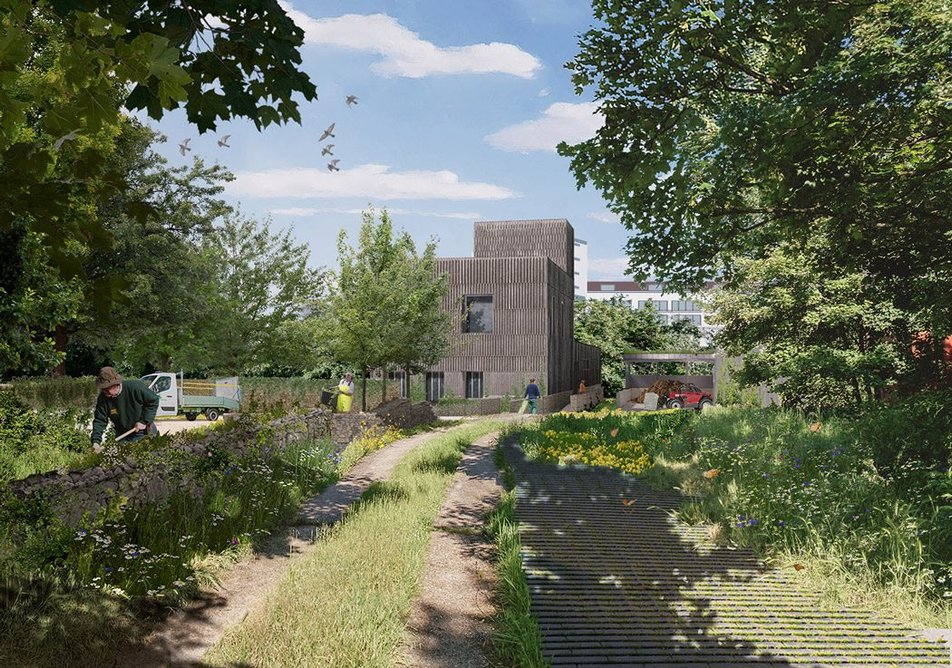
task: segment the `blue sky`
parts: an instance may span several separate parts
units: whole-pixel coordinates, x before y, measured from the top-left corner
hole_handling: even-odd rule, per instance
[[[590,279],[621,278],[626,262],[621,251],[627,235],[595,189],[577,191],[568,161],[554,152],[560,138],[572,142],[592,136],[600,123],[590,96],[576,96],[564,63],[576,54],[578,36],[592,24],[590,4],[580,0],[516,0],[482,3],[469,0],[317,2],[298,0],[284,5],[306,33],[302,64],[318,88],[318,101],[302,104],[302,123],[268,128],[259,134],[251,123],[239,121],[223,124],[216,133],[201,135],[176,111],[154,125],[169,138],[160,149],[173,164],[184,164],[195,156],[227,166],[238,178],[227,188],[227,198],[246,214],[261,219],[270,217],[274,228],[290,228],[296,238],[310,247],[312,265],[333,268],[336,263],[336,237],[343,227],[353,241],[362,211],[370,205],[389,210],[396,227],[407,230],[420,245],[436,237],[440,256],[466,256],[472,253],[472,223],[479,219],[568,218],[577,236],[589,242]],[[340,171],[330,172],[320,150],[330,143]],[[333,122],[335,137],[319,142],[320,134]],[[192,151],[182,157],[177,144],[187,137]],[[230,133],[229,148],[218,147],[217,138]],[[359,98],[353,107],[344,102],[349,94]]]

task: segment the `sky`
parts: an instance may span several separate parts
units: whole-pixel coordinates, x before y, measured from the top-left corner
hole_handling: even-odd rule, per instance
[[[354,246],[361,213],[369,207],[388,210],[396,228],[408,231],[420,247],[435,238],[439,257],[471,256],[474,221],[565,217],[589,247],[589,279],[620,279],[627,263],[622,250],[628,235],[595,188],[578,189],[568,161],[554,151],[558,141],[576,142],[592,137],[601,123],[590,90],[577,97],[564,63],[576,55],[578,37],[593,24],[590,4],[582,0],[495,0],[489,3],[466,0],[355,0],[344,2],[297,0],[283,5],[305,34],[301,65],[317,86],[318,101],[301,103],[302,122],[256,130],[250,121],[231,121],[201,136],[179,109],[150,124],[169,137],[158,149],[174,165],[188,164],[194,156],[226,166],[235,176],[224,196],[247,216],[270,221],[273,229],[290,229],[295,239],[309,246],[312,266],[335,268],[337,234],[344,228]],[[183,157],[177,145],[187,137],[189,151]],[[321,141],[322,132],[333,123],[333,136]],[[348,95],[357,96],[356,104],[345,103]],[[222,136],[229,135],[226,146],[217,145]],[[340,171],[327,169],[334,158]],[[332,143],[332,156],[321,152]]]

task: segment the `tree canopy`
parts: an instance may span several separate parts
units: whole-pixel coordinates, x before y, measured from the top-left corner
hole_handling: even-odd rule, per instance
[[[436,272],[435,243],[428,244],[421,255],[417,252],[412,238],[405,232],[396,233],[386,209],[378,216],[372,208],[363,213],[356,248],[348,245],[346,232],[342,231],[338,240],[339,270],[333,274],[327,331],[333,342],[332,349],[339,359],[360,371],[365,381],[367,372],[374,368],[385,368],[395,364],[409,372],[417,371],[438,361],[446,350],[450,324],[449,315],[442,312],[442,302],[447,290],[447,279]],[[362,406],[366,410],[366,382],[362,382]]]
[[[880,0],[875,2],[690,0],[595,0],[593,7],[599,24],[581,37],[579,54],[569,64],[577,90],[592,88],[606,122],[593,139],[559,150],[571,160],[579,186],[590,182],[603,192],[632,234],[627,246],[631,269],[640,276],[653,272],[675,286],[692,287],[711,277],[730,277],[734,257],[763,256],[774,244],[820,234],[829,238],[827,262],[865,272],[872,279],[892,282],[900,297],[923,307],[940,303],[940,319],[950,323],[948,285],[952,263],[952,221],[947,203],[952,193],[952,55],[952,15],[945,0]],[[909,288],[932,273],[942,276]]]

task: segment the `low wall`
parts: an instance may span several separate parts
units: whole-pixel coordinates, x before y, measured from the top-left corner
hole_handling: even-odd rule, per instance
[[[330,437],[338,452],[362,432],[385,424],[385,420],[378,415],[361,413],[333,414],[326,407],[320,408],[304,415],[283,417],[264,426],[239,418],[233,429],[211,433],[196,440],[189,440],[188,431],[174,435],[168,447],[122,458],[121,451],[111,457],[104,457],[103,465],[84,470],[36,474],[9,484],[7,488],[20,498],[41,498],[52,505],[53,511],[73,527],[86,515],[94,516],[117,496],[125,497],[129,506],[138,507],[163,499],[176,491],[185,490],[199,496],[204,492],[194,474],[195,458],[212,456],[216,451],[237,458],[244,456],[253,447],[263,447],[269,450],[282,449],[300,440],[318,440]]]
[[[584,410],[588,410],[596,406],[604,400],[604,393],[601,384],[587,387],[584,393],[570,394],[568,410],[575,412],[579,412]]]

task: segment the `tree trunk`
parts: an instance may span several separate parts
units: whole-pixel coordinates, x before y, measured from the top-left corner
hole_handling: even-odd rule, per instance
[[[410,368],[411,367],[407,366],[404,371],[404,379],[406,390],[406,397],[412,404],[411,389],[411,377]]]
[[[368,367],[364,366],[362,369],[362,386],[361,390],[362,394],[361,403],[361,412],[366,412],[367,404],[367,385]]]
[[[63,361],[56,365],[52,370],[51,375],[54,377],[62,377],[66,375],[66,367],[65,356],[68,344],[69,336],[65,326],[61,325],[57,325],[54,330],[54,334],[55,348],[57,352],[63,353]]]
[[[381,403],[385,403],[387,400],[387,381],[388,371],[385,366],[382,373],[382,382],[381,399]]]

